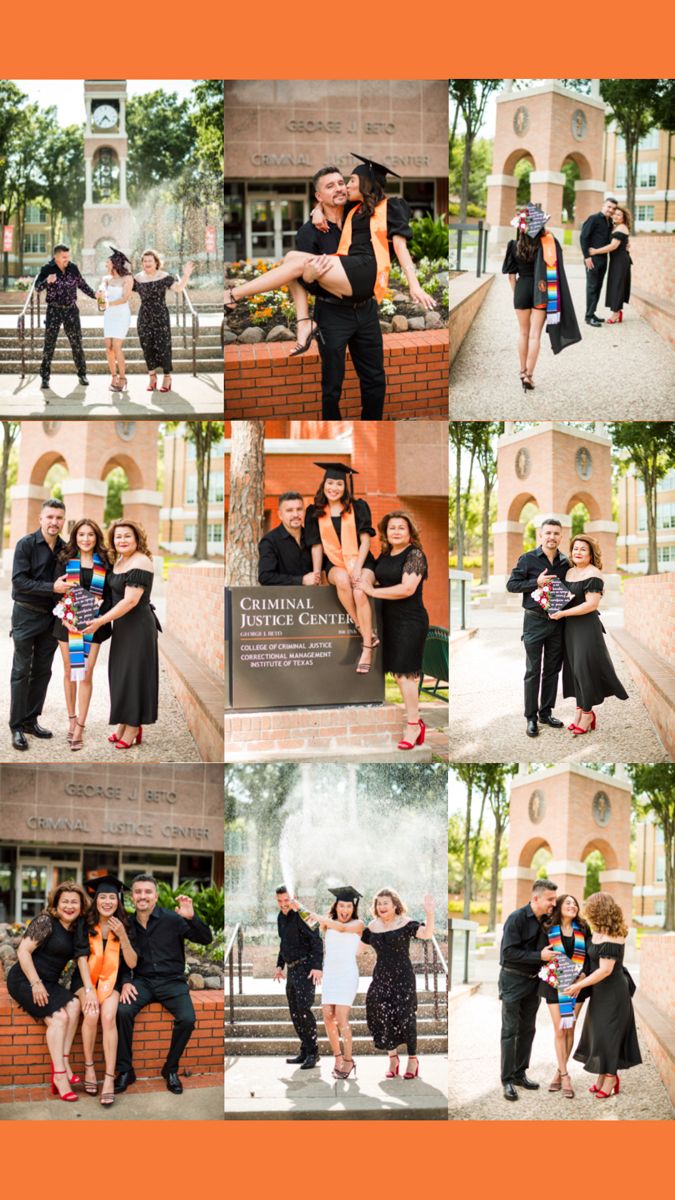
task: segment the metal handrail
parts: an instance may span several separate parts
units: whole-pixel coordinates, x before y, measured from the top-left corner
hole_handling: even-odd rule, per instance
[[[447,977],[448,973],[448,965],[444,958],[442,951],[435,935],[432,935],[431,939],[443,969],[443,972]]]
[[[38,276],[35,276],[32,282],[27,295],[26,300],[22,309],[20,316],[24,316],[29,303],[34,291],[37,281]]]
[[[432,939],[423,939],[423,972],[425,979],[425,989],[429,991],[429,974],[431,973],[433,981],[434,1018],[438,1019],[440,1015],[440,999],[438,983],[439,974],[444,974],[447,980],[448,974],[447,965],[443,956],[436,938],[432,935]]]
[[[40,293],[35,291],[38,276],[35,276],[32,282],[20,314],[17,320],[17,331],[21,356],[21,379],[25,378],[26,372],[25,331],[25,322],[26,312],[30,304],[30,353],[33,358],[35,345],[34,337],[35,333],[35,315],[39,326],[40,320]]]
[[[229,983],[229,1023],[232,1028],[235,1023],[235,1009],[234,1005],[235,987],[235,949],[236,947],[238,990],[238,994],[243,995],[243,949],[244,943],[243,928],[241,923],[236,923],[225,950],[223,966],[227,964]]]
[[[448,973],[448,989],[452,990],[452,975],[454,940],[455,931],[463,933],[465,939],[463,965],[463,984],[468,985],[470,940],[471,934],[479,928],[478,922],[457,918],[451,918],[449,922],[448,935],[449,968]]]
[[[192,374],[196,376],[197,372],[196,362],[197,344],[199,337],[199,318],[191,300],[187,286],[175,294],[177,312],[176,323],[179,328],[182,324],[184,348],[187,348],[186,305],[191,317]],[[179,311],[179,297],[183,298],[182,307]],[[182,312],[182,323],[179,317]]]
[[[488,223],[479,219],[475,224],[467,223],[449,223],[449,230],[456,232],[456,257],[455,270],[461,270],[463,232],[477,232],[478,236],[476,264],[476,275],[478,279],[486,271],[488,234],[490,227]]]

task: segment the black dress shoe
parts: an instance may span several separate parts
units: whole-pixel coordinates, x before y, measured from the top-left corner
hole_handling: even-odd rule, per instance
[[[303,1050],[297,1056],[286,1059],[286,1063],[291,1065],[302,1064],[305,1060],[307,1056]]]
[[[320,1060],[320,1056],[317,1054],[311,1054],[307,1056],[302,1064],[300,1069],[304,1070],[308,1070],[313,1068],[317,1066]]]
[[[29,744],[22,730],[12,730],[12,745],[15,750],[22,751],[27,751],[29,748]]]
[[[528,719],[527,724],[526,731],[528,736],[533,737],[537,737],[539,732],[538,727],[538,722],[534,719]]]
[[[41,726],[39,724],[37,720],[24,724],[22,727],[24,733],[28,733],[42,739],[49,739],[53,737],[52,732]]]
[[[167,1089],[174,1094],[179,1095],[183,1093],[183,1086],[180,1080],[177,1070],[167,1070],[166,1068],[162,1068],[161,1074],[165,1078]]]
[[[128,1071],[118,1073],[115,1079],[114,1088],[115,1094],[123,1093],[127,1088],[136,1082],[136,1076],[133,1068]]]
[[[89,381],[86,375],[78,375],[78,382],[83,386],[89,386]]]
[[[506,1100],[511,1101],[518,1101],[518,1095],[513,1083],[509,1081],[503,1085],[503,1095]]]
[[[602,323],[604,323],[604,319],[599,319],[594,316],[590,318],[586,318],[586,324],[587,324],[593,327],[601,327]]]
[[[524,1073],[523,1075],[514,1078],[512,1082],[517,1087],[521,1087],[527,1090],[539,1090],[540,1084],[532,1080]]]
[[[48,378],[41,378],[40,388],[43,390],[49,389],[50,383]]]
[[[545,724],[555,728],[563,728],[564,722],[556,718],[552,714],[545,715],[539,715],[539,724]]]

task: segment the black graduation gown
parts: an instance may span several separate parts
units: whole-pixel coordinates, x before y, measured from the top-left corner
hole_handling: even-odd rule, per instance
[[[556,354],[568,346],[581,341],[581,337],[564,268],[562,249],[558,240],[554,239],[556,247],[561,308],[559,323],[545,326],[550,338],[552,352]],[[535,261],[535,275],[534,280],[535,294],[546,296],[546,266],[543,255],[543,250],[540,245]]]

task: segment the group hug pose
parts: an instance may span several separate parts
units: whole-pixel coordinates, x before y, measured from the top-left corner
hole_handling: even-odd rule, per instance
[[[325,575],[362,638],[363,648],[355,673],[365,676],[370,671],[375,650],[382,644],[383,668],[394,676],[401,692],[406,714],[406,727],[397,748],[407,751],[424,742],[426,725],[419,715],[419,682],[429,619],[423,603],[423,583],[429,572],[416,525],[409,514],[399,509],[386,514],[378,524],[381,550],[377,560],[371,552],[371,540],[375,535],[368,502],[353,495],[354,469],[341,463],[314,463],[325,473],[314,498],[305,515],[303,498],[298,492],[286,492],[279,498],[279,526],[267,533],[259,543],[259,583],[268,586],[319,586]],[[381,639],[374,628],[370,596],[383,600]]]
[[[62,243],[54,248],[53,257],[39,272],[35,286],[37,292],[46,289],[45,339],[40,372],[42,389],[49,388],[51,365],[61,324],[69,341],[80,385],[89,386],[77,298],[78,288],[86,295],[98,301],[103,313],[103,335],[111,378],[110,391],[123,393],[127,388],[124,342],[131,324],[130,295],[135,291],[140,297],[137,330],[149,375],[147,391],[156,391],[158,384],[158,372],[162,373],[161,393],[172,391],[172,342],[169,311],[166,302],[167,291],[182,292],[186,286],[194,268],[193,262],[187,262],[180,280],[164,271],[158,251],[149,248],[141,255],[141,270],[133,275],[130,261],[122,251],[112,247],[98,292],[94,292],[70,258],[70,248]]]
[[[157,886],[152,874],[138,874],[131,884],[132,917],[125,910],[123,900],[124,884],[112,875],[95,877],[82,886],[72,880],[64,881],[50,894],[46,908],[28,926],[18,947],[18,961],[9,971],[6,982],[10,994],[23,1010],[45,1026],[45,1039],[51,1062],[51,1093],[68,1103],[79,1099],[72,1087],[82,1083],[85,1092],[94,1097],[100,1092],[93,1059],[99,1023],[105,1069],[99,1097],[101,1106],[111,1107],[115,1097],[136,1082],[132,1059],[133,1024],[139,1012],[151,1002],[159,1002],[174,1018],[172,1035],[162,1072],[168,1091],[180,1095],[184,1089],[179,1075],[179,1062],[197,1022],[185,977],[185,940],[207,946],[212,940],[211,929],[195,914],[191,898],[179,894],[174,912],[157,904]],[[74,1071],[69,1059],[81,1016],[84,1080]],[[76,964],[67,987],[59,981],[69,962]]]
[[[534,372],[540,350],[542,333],[546,327],[554,354],[580,341],[581,337],[565,272],[561,245],[545,226],[550,217],[538,204],[530,203],[519,208],[511,223],[517,230],[517,238],[507,243],[502,272],[508,275],[513,294],[513,303],[518,323],[518,349],[521,384],[525,392],[534,390]],[[611,197],[607,197],[600,212],[590,215],[581,228],[580,239],[586,270],[586,324],[599,328],[605,320],[596,314],[609,257],[606,303],[612,314],[606,323],[611,324],[623,321],[623,304],[629,302],[631,281],[631,261],[629,252],[630,214]]]
[[[642,1063],[631,999],[636,986],[623,964],[627,927],[620,907],[609,893],[599,892],[586,899],[583,918],[578,901],[571,894],[557,896],[557,884],[547,879],[537,879],[529,902],[509,915],[504,925],[500,955],[499,993],[502,1006],[501,1049],[501,1075],[504,1099],[518,1101],[517,1087],[535,1091],[541,1086],[527,1075],[536,1028],[536,1018],[541,999],[545,999],[553,1026],[556,1068],[548,1089],[572,1100],[575,1094],[567,1067],[571,1056],[597,1078],[588,1091],[602,1101],[620,1092],[620,1071]],[[577,1020],[587,997],[589,1002],[577,1048],[572,1055]]]
[[[400,197],[386,195],[386,175],[399,176],[389,168],[354,153],[359,162],[345,183],[342,171],[332,165],[323,166],[311,179],[317,203],[309,221],[299,230],[296,240],[297,249],[287,253],[282,264],[257,279],[225,289],[225,309],[234,310],[239,300],[287,286],[296,308],[297,344],[292,356],[304,354],[316,339],[322,362],[322,419],[341,419],[340,404],[348,347],[360,384],[363,420],[382,420],[386,389],[383,342],[378,306],[387,291],[392,252],[396,255],[405,276],[411,298],[425,310],[436,308],[436,301],[420,286],[407,243],[412,237],[407,203]],[[309,293],[315,297],[312,317],[309,313]]]
[[[556,518],[545,518],[538,532],[540,545],[520,557],[506,585],[509,592],[522,594],[523,620],[523,641],[527,663],[524,684],[526,730],[529,737],[537,737],[541,723],[562,730],[564,723],[553,715],[558,687],[558,677],[562,666],[563,697],[575,697],[576,707],[575,717],[567,728],[573,736],[586,735],[596,728],[597,718],[594,708],[611,696],[627,701],[628,695],[616,674],[605,641],[604,630],[598,610],[604,590],[601,553],[596,539],[586,533],[573,537],[568,558],[559,548],[562,535],[561,522]],[[556,580],[562,585],[569,599],[563,594],[564,606],[556,611],[550,606],[550,589]]]
[[[423,904],[425,915],[424,923],[411,919],[400,896],[390,888],[381,888],[373,898],[369,925],[357,912],[362,895],[351,885],[328,889],[336,899],[326,916],[303,909],[283,884],[276,889],[280,946],[274,980],[282,982],[286,970],[286,993],[292,1022],[300,1040],[300,1052],[286,1061],[308,1071],[319,1062],[317,1026],[312,1010],[316,986],[320,984],[324,1024],[334,1058],[333,1078],[345,1080],[356,1072],[349,1015],[359,986],[357,955],[367,945],[376,953],[376,963],[366,997],[366,1023],[376,1049],[388,1052],[387,1080],[399,1076],[399,1047],[405,1046],[408,1059],[403,1079],[415,1079],[419,1073],[416,1014],[417,1006],[416,980],[410,957],[411,939],[430,940],[434,933],[433,897],[425,896]],[[326,932],[323,942],[319,930]]]
[[[124,518],[111,523],[106,538],[98,524],[85,516],[74,523],[66,542],[60,536],[66,517],[64,501],[54,498],[43,501],[38,530],[19,539],[13,557],[11,636],[13,640],[10,723],[13,750],[29,751],[28,735],[47,740],[53,733],[39,723],[50,681],[55,650],[60,645],[64,671],[64,692],[67,720],[66,736],[72,752],[82,750],[87,717],[92,697],[94,670],[102,641],[111,639],[108,669],[110,696],[110,724],[117,726],[108,739],[113,749],[126,750],[142,741],[143,726],[156,723],[158,715],[158,631],[160,627],[150,600],[155,569],[142,525]],[[95,614],[81,629],[74,604],[84,599]]]

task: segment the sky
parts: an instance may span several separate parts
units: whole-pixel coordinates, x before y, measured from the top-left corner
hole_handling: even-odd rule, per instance
[[[20,89],[43,108],[53,105],[57,107],[59,125],[83,124],[85,119],[84,96],[84,80],[12,80]],[[193,86],[193,80],[128,80],[128,96],[136,96],[162,88],[177,95],[182,99],[189,95]]]

